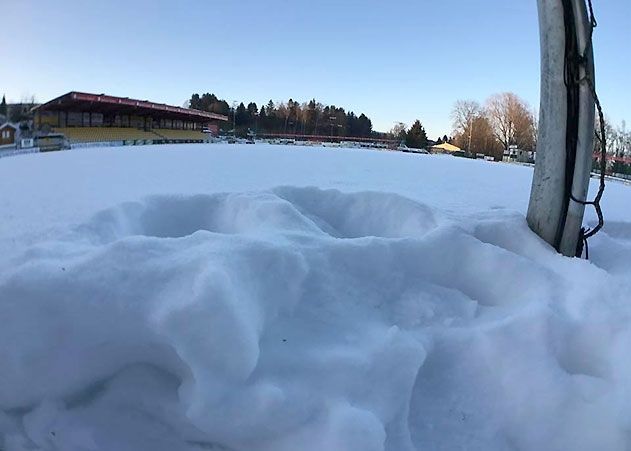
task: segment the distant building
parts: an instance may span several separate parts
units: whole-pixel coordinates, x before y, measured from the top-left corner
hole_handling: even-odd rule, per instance
[[[430,151],[433,153],[449,153],[449,154],[463,150],[458,147],[449,143],[442,143],[444,144],[435,145],[430,147]]]
[[[7,145],[11,145],[15,144],[16,140],[16,136],[18,132],[18,125],[7,122],[3,123],[5,124],[0,125],[0,146]]]
[[[218,133],[220,123],[228,121],[228,117],[219,114],[142,100],[98,94],[85,93],[73,91],[33,108],[35,135],[59,134],[65,136],[71,145],[87,143],[144,144],[202,142],[209,140],[209,135]]]
[[[504,156],[503,160],[506,162],[534,163],[535,161],[536,153],[533,151],[528,151],[520,149],[515,145],[510,145],[508,149],[504,151]]]

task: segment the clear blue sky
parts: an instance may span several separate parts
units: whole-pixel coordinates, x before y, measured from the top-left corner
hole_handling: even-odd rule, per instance
[[[194,92],[212,92],[227,100],[266,102],[289,99],[305,101],[313,97],[326,104],[332,103],[372,117],[376,130],[387,131],[396,120],[410,123],[419,117],[432,137],[451,132],[449,113],[455,100],[468,98],[482,101],[494,92],[513,91],[527,100],[533,107],[538,107],[539,75],[539,43],[536,0],[292,0],[239,0],[215,1],[110,0],[99,2],[80,0],[2,0],[2,25],[0,29],[0,92],[13,102],[30,93],[42,102],[72,90],[114,94],[180,105]],[[598,85],[608,116],[614,121],[631,120],[631,0],[594,0],[599,26],[595,37]]]

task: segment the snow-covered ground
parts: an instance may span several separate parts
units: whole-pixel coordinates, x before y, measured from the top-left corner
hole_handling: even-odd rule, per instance
[[[0,161],[0,450],[288,450],[629,450],[631,441],[631,188],[610,182],[603,204],[608,226],[590,242],[591,262],[560,257],[530,232],[524,220],[532,173],[531,168],[447,157],[384,152],[255,145],[176,145],[152,147],[86,150],[19,156]]]

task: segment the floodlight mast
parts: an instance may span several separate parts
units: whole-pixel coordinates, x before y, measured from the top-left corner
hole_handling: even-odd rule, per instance
[[[591,43],[591,30],[592,26],[584,0],[537,0],[538,4],[541,53],[541,86],[539,120],[536,160],[527,218],[530,228],[563,255],[571,257],[576,256],[584,212],[584,204],[573,200],[586,201],[592,164],[595,117],[595,103],[592,91],[594,84],[594,67]],[[575,64],[576,84],[568,79],[568,64]],[[585,81],[586,76],[591,80],[591,84]]]

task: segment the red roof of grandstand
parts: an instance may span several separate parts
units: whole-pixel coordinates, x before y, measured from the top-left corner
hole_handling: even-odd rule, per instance
[[[157,115],[177,119],[202,120],[214,120],[227,121],[228,117],[223,115],[197,110],[157,103],[144,100],[139,100],[122,97],[118,97],[101,94],[94,94],[78,92],[73,91],[54,99],[35,108],[40,111],[62,111],[105,112],[123,112],[133,114]]]

